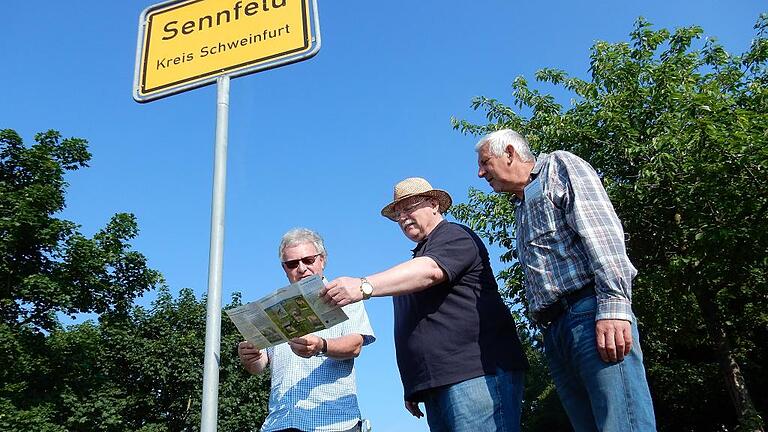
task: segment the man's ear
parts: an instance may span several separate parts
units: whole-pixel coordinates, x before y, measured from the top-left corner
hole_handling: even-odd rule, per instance
[[[436,198],[430,198],[430,204],[433,208],[438,209],[440,204],[438,199]]]
[[[515,152],[514,147],[510,144],[511,145],[507,145],[505,149],[505,152],[508,158],[508,163],[510,163],[511,164],[514,159]]]

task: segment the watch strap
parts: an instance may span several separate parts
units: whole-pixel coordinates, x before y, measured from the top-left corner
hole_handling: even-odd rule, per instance
[[[324,338],[320,337],[322,344],[320,351],[316,354],[314,355],[317,357],[323,357],[326,355],[327,351],[327,340]]]

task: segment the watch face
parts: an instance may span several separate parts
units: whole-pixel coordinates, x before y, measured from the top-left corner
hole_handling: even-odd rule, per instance
[[[369,296],[372,294],[373,288],[371,284],[366,281],[362,283],[361,288],[362,291],[365,296]]]

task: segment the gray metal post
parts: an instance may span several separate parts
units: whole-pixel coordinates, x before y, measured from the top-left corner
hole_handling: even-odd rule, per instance
[[[201,432],[215,432],[217,428],[221,325],[221,295],[225,204],[226,176],[230,77],[226,75],[217,78],[217,115],[211,224],[206,329],[201,426]]]

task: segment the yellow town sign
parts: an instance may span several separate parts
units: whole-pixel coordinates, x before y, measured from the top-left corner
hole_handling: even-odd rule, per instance
[[[320,47],[319,31],[314,0],[174,0],[149,7],[141,14],[134,85],[134,100],[145,102],[211,83],[220,75],[238,76],[306,59],[316,54]]]

